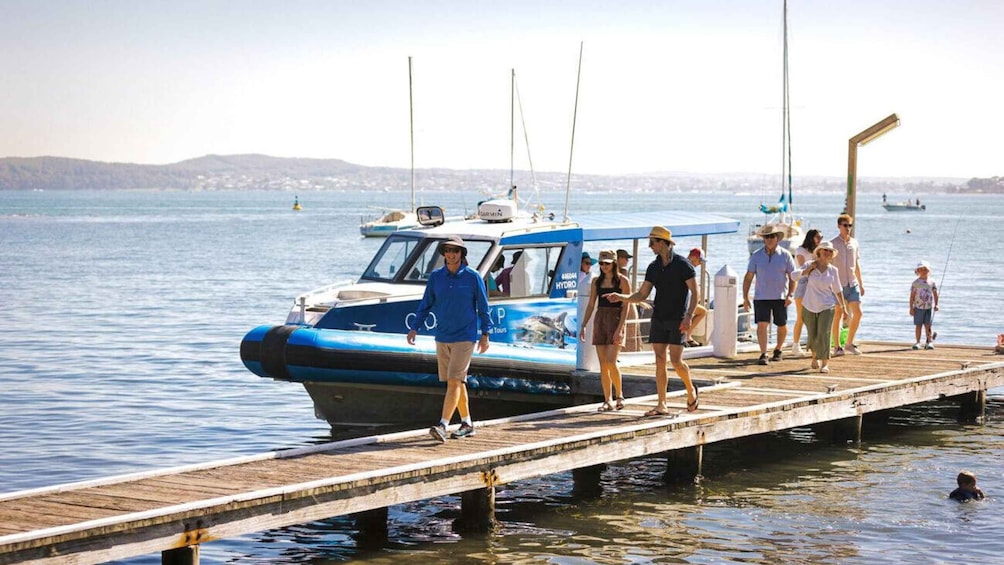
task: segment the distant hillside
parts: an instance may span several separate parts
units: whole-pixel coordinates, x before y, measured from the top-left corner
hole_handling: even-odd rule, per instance
[[[178,189],[183,190],[370,190],[390,191],[407,190],[412,183],[409,169],[361,166],[336,159],[279,158],[263,155],[210,155],[166,165],[149,165],[101,162],[57,157],[0,158],[0,190]],[[574,175],[575,189],[591,191],[699,191],[736,192],[763,191],[766,183],[764,175],[751,173],[694,174],[686,173],[653,173],[627,176]],[[948,192],[975,192],[1004,193],[1004,176],[987,179],[888,179],[859,179],[860,192],[921,193]],[[417,184],[420,192],[463,189],[497,194],[509,184],[509,170],[477,170],[422,169],[417,172]],[[796,177],[795,183],[802,191],[837,192],[845,190],[845,179],[837,177],[808,177]],[[565,190],[566,175],[558,172],[537,172],[535,178],[542,191]],[[529,172],[517,171],[516,183],[521,186],[530,185]]]
[[[0,158],[0,190],[49,189],[192,189],[229,188],[259,188],[280,187],[284,181],[295,180],[294,184],[310,179],[351,176],[382,171],[337,160],[275,158],[263,155],[206,156],[167,165],[147,165],[123,163],[111,163],[55,157],[17,158]]]

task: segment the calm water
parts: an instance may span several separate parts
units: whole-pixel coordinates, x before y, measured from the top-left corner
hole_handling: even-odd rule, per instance
[[[405,205],[406,193],[299,193],[304,211],[293,213],[291,193],[92,192],[0,192],[0,492],[327,441],[328,426],[314,419],[309,398],[300,386],[261,379],[244,370],[237,351],[244,332],[258,324],[282,322],[296,292],[356,277],[381,241],[358,238],[359,218],[377,213],[369,207]],[[208,544],[202,547],[203,563],[325,563],[355,560],[388,564],[406,555],[446,563],[508,563],[837,562],[866,563],[999,561],[1004,552],[1002,404],[995,399],[985,426],[958,426],[951,411],[932,406],[898,412],[886,427],[867,429],[861,446],[818,444],[808,432],[767,438],[750,454],[719,445],[706,454],[706,478],[700,486],[664,486],[661,460],[648,458],[611,466],[604,475],[602,496],[587,498],[573,494],[567,473],[511,485],[499,494],[502,535],[463,539],[450,532],[460,501],[453,496],[391,508],[390,543],[373,549],[355,541],[351,521],[335,519]],[[929,260],[942,287],[942,310],[935,317],[939,343],[992,344],[1004,327],[999,313],[1004,269],[993,257],[1004,239],[1004,197],[928,196],[926,213],[885,213],[879,195],[865,195],[858,201],[857,234],[862,241],[866,297],[861,339],[912,341],[913,329],[906,305],[916,261]],[[745,236],[749,223],[763,221],[755,208],[769,196],[725,194],[586,193],[572,197],[573,211],[632,211],[659,207],[719,212],[743,221],[739,234],[711,239],[708,262],[715,271],[727,262],[738,272],[745,270]],[[807,223],[832,237],[843,195],[803,195],[796,203]],[[961,468],[974,470],[991,499],[983,504],[958,505],[944,499]],[[473,205],[478,196],[425,195],[453,214]],[[543,201],[560,214],[563,194],[553,193]],[[159,564],[158,554],[127,561]]]

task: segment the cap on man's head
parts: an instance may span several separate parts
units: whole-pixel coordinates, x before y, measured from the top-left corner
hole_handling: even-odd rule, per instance
[[[439,247],[439,252],[442,256],[444,253],[444,247],[451,246],[460,248],[462,257],[466,257],[467,251],[466,245],[460,237],[456,235],[451,235],[448,239],[441,243]]]
[[[633,257],[627,250],[621,249],[617,249],[616,252],[616,256],[619,258],[624,258],[629,259]]]
[[[589,261],[590,265],[594,265],[598,262],[597,261],[596,259],[592,258],[588,252],[583,252],[582,255],[582,261]]]
[[[688,257],[696,257],[702,262],[706,262],[706,257],[704,252],[702,248],[695,247],[690,250]]]
[[[672,239],[671,231],[666,228],[662,226],[655,226],[650,230],[649,238],[661,239],[675,245],[675,243]]]

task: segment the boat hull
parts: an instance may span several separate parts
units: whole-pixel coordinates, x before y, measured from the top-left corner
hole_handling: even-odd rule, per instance
[[[260,376],[301,383],[314,400],[316,415],[334,425],[383,425],[415,421],[417,416],[437,418],[441,409],[444,385],[439,381],[434,339],[419,335],[414,346],[408,345],[405,335],[326,329],[292,325],[279,326],[260,326],[247,334],[241,344],[241,358],[247,369]],[[505,416],[573,404],[572,372],[575,368],[575,352],[551,346],[493,343],[485,354],[474,354],[469,371],[468,387],[472,405],[480,407],[479,418]]]
[[[883,204],[883,208],[887,211],[892,212],[915,212],[926,211],[926,205],[902,204]]]

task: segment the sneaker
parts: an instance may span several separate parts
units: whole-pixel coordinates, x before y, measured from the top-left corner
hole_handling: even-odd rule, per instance
[[[466,437],[474,436],[476,432],[472,424],[462,423],[458,429],[452,433],[450,437],[453,439],[458,439]]]
[[[764,353],[760,355],[758,362],[759,365],[769,365],[769,361],[768,356],[766,353]]]
[[[930,342],[927,342],[925,346],[925,349],[929,350],[933,350],[934,348],[934,344]]]
[[[921,346],[919,342],[916,342],[912,347],[913,350],[920,350],[921,348]]]
[[[846,353],[853,355],[861,355],[861,351],[853,344],[848,344],[845,348]]]
[[[820,372],[823,373],[829,373],[829,369],[828,366],[823,366],[820,368]]]
[[[841,356],[845,355],[845,350],[841,347],[836,347],[834,350],[833,355],[834,357]]]
[[[782,353],[781,349],[775,349],[771,358],[771,361],[776,362],[781,361],[782,359]]]
[[[803,355],[803,352],[800,344],[801,343],[795,342],[792,347],[791,353],[793,357],[799,357]]]
[[[445,443],[447,438],[446,435],[446,430],[444,426],[439,424],[432,426],[429,430],[429,434],[436,440],[441,443]]]

